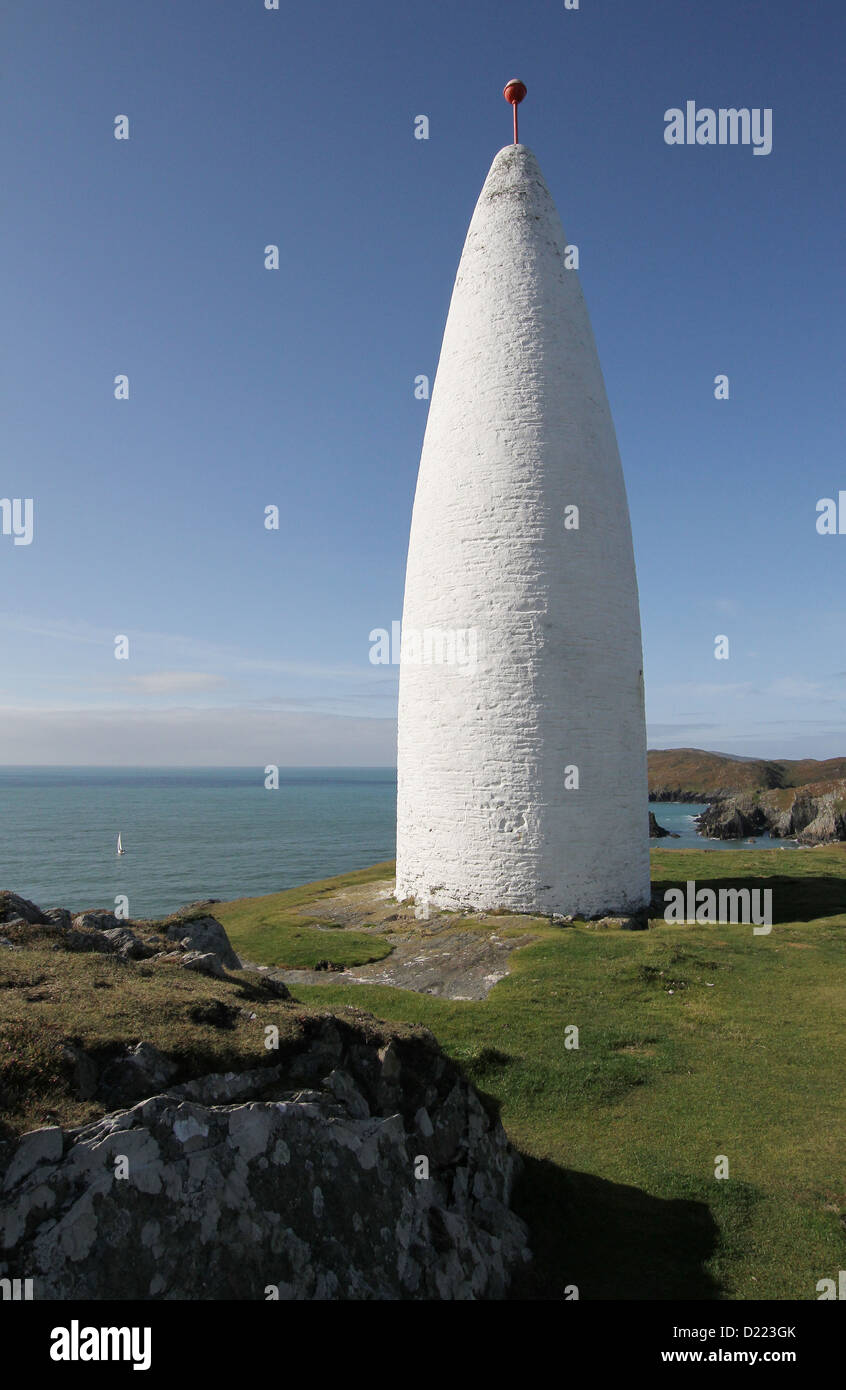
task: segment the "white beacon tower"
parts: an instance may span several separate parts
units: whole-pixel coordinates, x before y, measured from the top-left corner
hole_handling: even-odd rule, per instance
[[[648,808],[641,633],[630,521],[616,438],[588,314],[554,203],[533,154],[517,139],[517,104],[526,93],[523,84],[512,80],[504,91],[514,108],[514,144],[497,153],[476,205],[455,281],[422,449],[409,543],[400,658],[398,750],[397,897],[436,907],[589,915],[636,910],[649,902]]]

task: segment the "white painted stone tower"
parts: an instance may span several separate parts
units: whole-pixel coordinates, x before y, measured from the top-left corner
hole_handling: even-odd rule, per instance
[[[640,618],[628,507],[616,440],[593,336],[576,271],[566,268],[564,231],[533,153],[516,142],[496,155],[476,206],[458,269],[430,406],[413,511],[404,602],[399,691],[397,897],[435,906],[585,914],[633,910],[649,902],[648,811]]]

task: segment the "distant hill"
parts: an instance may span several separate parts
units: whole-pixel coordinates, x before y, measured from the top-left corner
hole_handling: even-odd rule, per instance
[[[650,801],[708,801],[748,792],[805,786],[846,778],[846,756],[820,761],[812,759],[774,761],[742,757],[689,748],[685,749],[648,750],[648,774],[649,796]]]

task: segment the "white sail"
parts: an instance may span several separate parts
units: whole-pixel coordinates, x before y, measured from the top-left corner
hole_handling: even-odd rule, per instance
[[[117,840],[117,853],[120,855],[125,853],[125,852],[122,846],[121,833],[119,832]]]

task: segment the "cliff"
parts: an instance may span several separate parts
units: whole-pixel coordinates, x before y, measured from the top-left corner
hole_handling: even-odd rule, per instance
[[[810,844],[846,840],[846,778],[833,781],[813,783],[794,788],[788,787],[724,797],[713,802],[698,818],[698,831],[705,836],[726,839],[734,839],[766,833],[778,838],[796,838],[802,843]]]

